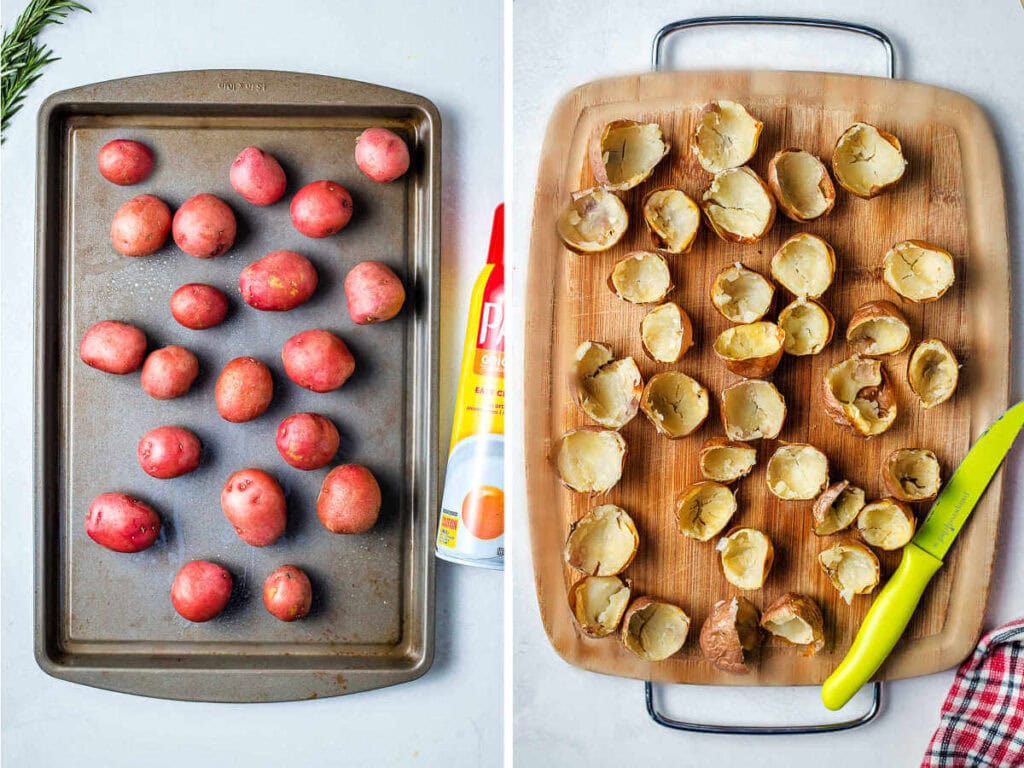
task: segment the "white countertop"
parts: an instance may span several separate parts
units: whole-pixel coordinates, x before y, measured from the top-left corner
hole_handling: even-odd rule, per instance
[[[1024,252],[1024,120],[1020,42],[1024,37],[1024,8],[1015,0],[975,3],[927,0],[840,2],[781,0],[775,3],[644,0],[635,3],[551,2],[519,0],[515,3],[514,186],[510,263],[525,264],[539,154],[548,118],[559,98],[572,88],[590,80],[649,69],[651,36],[664,24],[687,17],[768,12],[778,15],[830,17],[879,26],[895,40],[901,77],[959,90],[981,103],[994,123],[1005,164],[1012,251],[1017,265]],[[794,766],[815,764],[813,758],[827,756],[829,767],[884,765],[888,768],[918,765],[953,675],[952,671],[890,684],[886,708],[874,724],[857,730],[825,736],[733,737],[675,733],[651,723],[644,710],[642,682],[588,673],[565,664],[549,646],[537,610],[525,517],[510,514],[511,566],[514,579],[515,765],[637,765],[650,758],[675,766],[722,765]],[[751,31],[746,29],[688,31],[672,48],[679,68],[756,67],[819,69],[884,75],[882,51],[874,42],[847,39],[837,33]],[[676,716],[759,724],[822,717],[817,689],[718,689],[677,686],[666,692],[663,707]],[[1008,459],[1009,478],[985,628],[1024,614],[1024,521],[1019,514],[1022,498],[1018,478],[1024,465],[1024,450]],[[522,493],[521,448],[510,443],[508,499]],[[508,328],[522,328],[522,269],[513,271],[510,291],[516,298]],[[521,347],[511,349],[509,392],[521,391]],[[522,420],[519,404],[510,397],[508,434],[519,434]],[[1017,356],[1013,397],[1022,397],[1022,363]],[[1013,274],[1017,295],[1024,295],[1024,269]],[[848,705],[850,710],[865,706],[862,698]],[[1021,328],[1019,309],[1013,325]]]
[[[32,338],[36,111],[43,98],[53,91],[103,80],[162,71],[209,68],[256,68],[301,71],[368,81],[418,93],[434,101],[443,116],[442,402],[442,445],[446,445],[471,283],[485,260],[493,208],[502,198],[501,4],[434,0],[428,3],[309,0],[290,4],[271,0],[177,0],[174,4],[120,0],[86,0],[95,13],[74,15],[64,27],[51,28],[44,37],[62,60],[48,67],[15,120],[2,150],[2,429],[2,757],[8,766],[218,766],[245,763],[254,766],[496,766],[501,750],[501,655],[502,579],[498,573],[438,562],[436,658],[427,676],[404,686],[332,699],[281,704],[241,705],[178,703],[117,694],[50,679],[37,666],[32,655]],[[14,0],[3,5],[3,28],[8,29],[25,2]]]

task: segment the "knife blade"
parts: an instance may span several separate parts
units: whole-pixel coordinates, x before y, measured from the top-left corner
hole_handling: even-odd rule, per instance
[[[915,536],[904,548],[901,563],[872,604],[846,656],[822,686],[822,702],[831,710],[839,710],[873,676],[901,637],[932,577],[943,564],[942,560],[1004,459],[1024,425],[1024,400],[1008,410],[981,435],[942,490]]]

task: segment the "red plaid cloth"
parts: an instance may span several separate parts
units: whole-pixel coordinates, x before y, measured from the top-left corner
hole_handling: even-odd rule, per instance
[[[921,768],[958,768],[963,767],[1010,768],[1024,765],[1024,619],[1018,619],[990,632],[983,637],[972,656],[962,664],[942,708],[941,720],[921,764]]]

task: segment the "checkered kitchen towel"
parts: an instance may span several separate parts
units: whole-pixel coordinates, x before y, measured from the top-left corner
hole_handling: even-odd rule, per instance
[[[942,708],[941,721],[922,762],[921,768],[1010,768],[1024,765],[1024,619],[1018,619],[990,632],[983,637],[971,657],[962,664]]]

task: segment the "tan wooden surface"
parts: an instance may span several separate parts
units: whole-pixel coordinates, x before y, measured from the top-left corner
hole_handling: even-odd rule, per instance
[[[948,91],[909,82],[819,73],[749,72],[678,72],[625,77],[585,84],[565,97],[551,117],[540,164],[527,281],[524,414],[528,508],[537,592],[544,625],[555,650],[572,664],[600,672],[664,681],[710,684],[812,684],[822,682],[845,653],[872,599],[859,596],[847,607],[817,566],[816,555],[835,539],[811,534],[809,502],[781,502],[766,490],[763,466],[778,441],[762,441],[755,472],[735,485],[740,509],[729,524],[760,528],[772,538],[777,557],[764,590],[742,593],[762,609],[787,590],[806,594],[819,601],[825,617],[827,648],[809,660],[774,639],[766,641],[752,675],[730,676],[715,671],[699,654],[698,632],[714,601],[738,593],[723,577],[714,542],[699,543],[677,532],[672,499],[686,484],[700,479],[696,454],[705,438],[725,434],[718,413],[720,390],[737,379],[713,356],[712,341],[728,325],[706,298],[715,274],[736,260],[768,276],[770,258],[783,239],[800,230],[820,234],[836,248],[837,278],[821,300],[837,318],[836,338],[818,357],[785,358],[773,377],[790,409],[781,440],[813,443],[829,455],[832,482],[846,478],[866,489],[869,499],[884,495],[879,470],[883,457],[898,447],[925,447],[936,451],[947,478],[977,436],[1008,404],[1009,262],[1001,166],[988,120],[970,99]],[[642,351],[637,328],[647,309],[618,300],[605,285],[613,263],[630,250],[651,248],[639,207],[645,191],[667,184],[679,186],[698,201],[710,178],[694,159],[689,141],[700,106],[715,98],[737,99],[766,124],[752,168],[764,177],[771,154],[784,147],[801,147],[828,162],[836,137],[856,119],[872,122],[900,137],[910,166],[895,191],[866,202],[838,188],[834,212],[820,221],[799,226],[780,214],[768,236],[754,245],[724,244],[704,223],[690,254],[668,257],[676,288],[670,296],[692,316],[697,343],[675,366],[652,362]],[[930,412],[920,409],[906,383],[908,352],[884,360],[897,389],[899,413],[893,429],[867,442],[846,432],[823,415],[818,390],[826,368],[852,353],[843,334],[855,307],[872,299],[900,300],[881,280],[881,257],[894,242],[919,237],[942,245],[956,256],[956,284],[940,301],[924,305],[902,304],[916,342],[935,335],[951,345],[963,365],[959,390],[952,400]],[[586,338],[609,343],[618,356],[632,355],[644,376],[677,367],[706,385],[712,397],[711,416],[695,434],[674,442],[659,436],[641,413],[621,431],[630,449],[622,481],[605,498],[589,498],[561,487],[552,462],[553,449],[560,434],[589,420],[573,403],[567,381],[573,349]],[[563,565],[562,548],[570,525],[591,507],[606,501],[621,505],[634,517],[641,535],[640,553],[627,571],[636,596],[647,595],[678,603],[691,617],[690,635],[681,653],[662,663],[641,663],[616,638],[589,640],[575,630],[567,606],[567,589],[579,576]],[[928,591],[904,638],[879,674],[885,678],[907,677],[949,668],[966,656],[980,634],[998,524],[1001,480],[998,475]],[[593,134],[615,117],[659,122],[673,148],[648,182],[621,195],[630,213],[631,227],[619,245],[604,254],[578,256],[563,248],[554,223],[572,191],[593,185],[585,150]],[[885,580],[899,562],[899,552],[879,553]],[[779,286],[769,320],[791,299]]]

